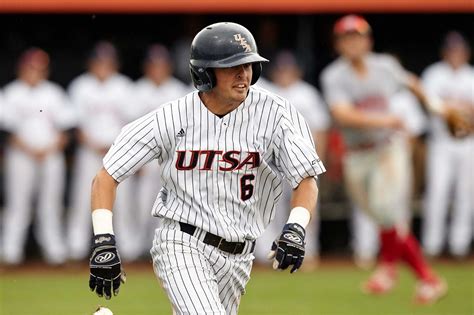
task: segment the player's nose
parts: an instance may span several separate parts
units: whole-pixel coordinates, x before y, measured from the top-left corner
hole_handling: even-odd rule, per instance
[[[252,76],[251,69],[251,64],[242,64],[244,65],[239,65],[237,68],[237,77],[243,79],[247,79]]]

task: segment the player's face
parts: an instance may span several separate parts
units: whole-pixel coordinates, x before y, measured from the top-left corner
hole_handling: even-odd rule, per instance
[[[232,103],[238,105],[244,101],[247,96],[252,77],[252,67],[250,63],[229,68],[218,68],[214,69],[216,78],[216,85],[212,91],[217,96],[225,102]]]
[[[145,73],[148,78],[157,84],[160,84],[170,77],[172,72],[172,68],[171,66],[168,62],[164,61],[155,61],[153,62],[148,62],[145,66]]]
[[[350,33],[339,36],[336,40],[336,49],[339,54],[344,57],[350,60],[360,59],[360,58],[364,57],[367,53],[371,51],[372,47],[372,38],[368,35],[364,35],[357,33]]]
[[[105,80],[110,76],[117,72],[118,66],[115,60],[111,59],[103,58],[105,59],[95,59],[90,61],[89,64],[89,71],[101,81]]]
[[[19,78],[28,84],[32,86],[36,85],[47,78],[48,74],[48,67],[38,67],[31,65],[25,65],[20,67],[18,75],[19,75]]]
[[[280,67],[273,69],[270,73],[270,77],[273,82],[279,86],[283,87],[287,87],[299,80],[302,76],[302,74],[299,68],[295,66],[282,66],[284,67]]]
[[[464,47],[460,46],[456,46],[458,47],[453,47],[444,51],[443,53],[443,57],[445,61],[451,65],[452,67],[457,68],[462,66],[467,63],[468,63],[470,56],[469,50]]]

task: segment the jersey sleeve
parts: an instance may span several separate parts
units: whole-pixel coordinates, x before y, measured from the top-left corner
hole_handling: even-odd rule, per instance
[[[123,127],[119,135],[103,159],[103,163],[104,167],[107,171],[117,182],[121,182],[131,175],[132,175],[144,165],[154,159],[158,159],[161,154],[161,146],[156,136],[157,128],[156,112],[152,112]]]
[[[336,104],[342,104],[340,103],[348,104],[352,103],[352,98],[344,87],[342,80],[342,75],[339,74],[339,68],[334,68],[332,69],[327,69],[322,73],[321,81],[323,93],[325,100],[330,107]]]
[[[327,130],[330,126],[331,122],[327,107],[325,103],[317,90],[315,88],[310,91],[308,98],[309,106],[305,106],[301,113],[306,119],[309,126],[312,131],[322,131]]]
[[[291,109],[283,112],[276,127],[273,140],[274,146],[275,164],[280,171],[293,188],[296,188],[302,180],[308,177],[316,177],[325,171],[324,167],[316,152],[313,140],[308,126],[301,115],[297,112],[293,112]]]
[[[56,90],[56,95],[55,99],[57,103],[57,109],[54,114],[54,122],[56,126],[59,130],[66,130],[75,127],[77,124],[77,117],[76,112],[73,107],[69,99],[64,91],[58,87]]]
[[[408,84],[410,76],[409,72],[403,68],[399,61],[393,57],[388,55],[381,55],[381,60],[388,71],[387,72],[392,78],[395,84],[399,87],[404,87]]]

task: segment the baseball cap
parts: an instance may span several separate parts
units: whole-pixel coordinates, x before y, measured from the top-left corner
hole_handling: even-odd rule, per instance
[[[19,67],[29,66],[38,69],[43,70],[49,67],[50,60],[49,55],[43,50],[39,48],[35,47],[31,47],[21,54],[18,63]]]
[[[89,55],[89,60],[95,59],[104,60],[106,59],[116,61],[118,60],[118,54],[116,49],[114,45],[111,43],[107,41],[100,41],[94,46]]]
[[[357,33],[363,35],[371,33],[371,28],[367,21],[363,17],[356,15],[347,15],[337,20],[335,24],[334,23],[333,33],[337,36],[349,33]]]
[[[450,31],[445,37],[442,45],[442,49],[445,50],[449,50],[455,48],[460,48],[469,49],[469,45],[465,38],[458,32],[456,31]]]
[[[162,61],[167,62],[171,62],[171,57],[169,51],[164,45],[160,44],[154,44],[149,47],[145,57],[145,61],[148,62],[158,62]]]

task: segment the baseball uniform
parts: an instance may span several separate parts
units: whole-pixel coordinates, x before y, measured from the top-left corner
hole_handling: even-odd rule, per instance
[[[409,176],[406,170],[409,169],[410,161],[407,151],[407,143],[397,132],[386,129],[367,129],[341,128],[348,150],[344,160],[345,178],[348,192],[350,197],[357,207],[367,212],[381,226],[392,226],[403,219],[403,211],[399,211],[399,202],[406,195],[409,188]],[[348,61],[341,57],[326,67],[322,74],[322,84],[327,103],[331,106],[338,103],[352,104],[357,108],[368,113],[390,112],[389,102],[391,97],[405,84],[408,75],[395,59],[387,55],[371,53],[364,58],[368,69],[367,76],[362,79],[356,75]]]
[[[263,87],[288,100],[294,107],[305,119],[313,135],[317,131],[323,131],[328,129],[330,125],[330,118],[325,104],[316,88],[304,81],[299,80],[287,87],[281,87],[267,82]],[[269,245],[280,232],[281,228],[284,224],[290,209],[291,187],[283,182],[283,194],[277,206],[277,216],[273,222],[269,225],[265,232],[256,244],[255,255],[257,260],[263,262],[267,261],[267,257]],[[318,255],[319,219],[313,216],[311,223],[306,229],[306,243],[307,241],[305,257],[313,257]],[[260,86],[261,78],[256,85]]]
[[[252,264],[254,243],[275,216],[275,206],[281,195],[281,181],[284,177],[294,189],[306,177],[315,177],[324,171],[311,140],[310,130],[301,115],[285,100],[257,87],[251,87],[246,100],[237,108],[221,118],[210,112],[202,102],[196,90],[182,98],[165,104],[153,112],[126,126],[104,158],[104,167],[111,176],[120,183],[150,161],[158,161],[163,186],[153,206],[153,215],[161,219],[161,226],[156,230],[153,246],[151,250],[155,270],[177,313],[235,314],[249,277]],[[226,239],[219,244],[238,241],[241,246],[235,255],[203,242],[212,235]]]
[[[157,195],[162,186],[160,180],[158,163],[151,163],[144,166],[140,171],[137,177],[137,198],[138,214],[137,212],[139,230],[137,232],[136,246],[141,248],[140,253],[142,254],[149,251],[153,238],[153,232],[156,227],[156,220],[150,220],[150,212]],[[171,77],[159,85],[147,78],[143,77],[137,81],[134,90],[134,94],[137,105],[140,111],[140,116],[144,115],[157,109],[160,105],[178,98],[188,93],[191,89],[176,78]]]
[[[63,239],[62,221],[63,197],[65,182],[65,164],[63,152],[57,151],[49,154],[41,161],[10,144],[6,149],[5,164],[6,196],[6,204],[3,223],[4,259],[5,263],[14,264],[22,262],[24,255],[24,248],[29,226],[34,215],[36,217],[35,232],[38,242],[42,249],[47,262],[55,264],[64,262],[66,255]],[[7,130],[29,148],[36,150],[45,150],[55,145],[63,131],[72,127],[75,119],[74,114],[63,90],[57,85],[48,81],[42,81],[35,86],[31,86],[20,80],[15,80],[5,87],[4,125]],[[37,207],[35,212],[32,206],[37,199]]]
[[[92,227],[90,219],[90,192],[92,180],[97,171],[101,168],[103,154],[93,148],[100,148],[105,151],[113,142],[123,126],[138,116],[137,107],[132,99],[132,81],[121,74],[114,74],[102,82],[91,74],[87,73],[81,75],[72,82],[69,89],[69,95],[79,117],[78,127],[88,141],[88,145],[81,145],[77,148],[73,176],[71,206],[67,224],[68,230],[68,242],[70,251],[70,257],[77,260],[86,258],[90,250],[89,241],[92,234]],[[121,185],[118,196],[116,210],[121,214],[117,216],[116,229],[120,231],[118,243],[122,251],[122,258],[126,260],[130,257],[136,257],[137,250],[134,237],[136,232],[132,229],[134,225],[129,225],[137,218],[130,212],[135,208],[133,202],[133,184],[130,180],[126,185]]]
[[[424,214],[424,222],[422,232],[422,240],[425,251],[431,255],[438,255],[442,251],[446,234],[446,218],[449,205],[452,203],[453,209],[450,222],[448,241],[451,253],[458,256],[462,256],[468,253],[473,233],[474,205],[474,192],[472,188],[474,184],[474,165],[473,161],[474,145],[474,137],[471,135],[464,139],[455,139],[449,133],[445,123],[440,117],[430,117],[430,138],[428,144],[427,179],[427,187]],[[452,102],[461,101],[474,107],[474,68],[467,64],[455,70],[445,62],[437,62],[426,69],[423,74],[423,82],[427,92],[449,102],[454,106]]]

